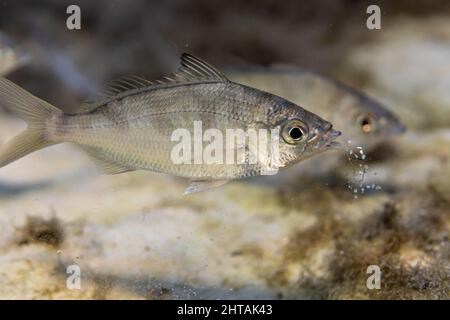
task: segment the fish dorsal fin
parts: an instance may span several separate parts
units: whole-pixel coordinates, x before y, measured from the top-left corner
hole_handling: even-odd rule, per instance
[[[183,53],[180,59],[181,67],[174,73],[171,76],[162,78],[163,84],[166,80],[172,82],[185,82],[208,81],[228,81],[225,75],[204,61],[191,55],[187,53]]]
[[[153,82],[140,77],[135,75],[128,75],[121,78],[112,81],[105,85],[104,90],[88,98],[81,104],[80,109],[80,113],[88,112],[107,102],[111,100],[115,97],[123,93],[128,92],[132,92],[137,91],[145,87],[154,85]]]
[[[180,59],[180,63],[181,65],[176,72],[157,80],[151,81],[143,80],[147,81],[147,85],[154,86],[168,85],[176,83],[192,83],[206,81],[215,81],[219,82],[228,81],[225,75],[215,68],[210,65],[206,62],[187,53],[183,53]]]
[[[174,84],[185,83],[192,83],[206,81],[214,81],[221,82],[228,81],[225,75],[204,61],[187,53],[182,53],[180,60],[181,65],[177,71],[158,80],[150,81],[134,75],[129,75],[112,81],[105,86],[105,90],[84,101],[81,106],[81,112],[88,112],[120,95],[126,95],[130,93],[138,92],[144,88],[152,87],[156,87]]]

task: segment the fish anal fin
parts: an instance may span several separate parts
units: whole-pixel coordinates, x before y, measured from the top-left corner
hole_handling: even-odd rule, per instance
[[[190,182],[189,186],[185,189],[184,193],[185,195],[193,193],[205,191],[214,188],[221,186],[230,181],[228,180],[196,180]]]
[[[121,164],[119,164],[108,158],[101,152],[94,148],[86,148],[86,147],[82,149],[84,149],[91,159],[95,164],[98,171],[104,174],[117,174],[132,171],[136,170],[135,169],[124,166]]]

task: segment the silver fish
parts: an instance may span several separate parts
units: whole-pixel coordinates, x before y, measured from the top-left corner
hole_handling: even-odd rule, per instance
[[[13,41],[4,34],[0,32],[0,76],[5,75],[28,63],[29,59],[29,56],[15,45]]]
[[[180,69],[174,74],[156,82],[152,82],[136,77],[131,77],[116,81],[104,96],[85,104],[80,114],[66,114],[48,103],[32,95],[6,79],[0,79],[0,104],[4,104],[29,123],[28,128],[0,150],[0,167],[39,149],[58,143],[71,142],[85,150],[104,173],[114,174],[128,171],[141,170],[157,171],[190,179],[192,183],[185,192],[201,191],[222,184],[230,180],[260,175],[271,170],[286,167],[336,146],[335,138],[341,133],[332,128],[331,123],[280,97],[229,81],[223,74],[206,63],[188,54],[182,54]],[[246,145],[233,145],[245,158],[243,162],[223,163],[198,163],[191,154],[188,163],[175,163],[172,156],[177,143],[173,138],[175,130],[182,129],[190,135],[196,136],[195,122],[201,122],[205,129],[214,128],[224,133],[227,129],[256,130],[269,130],[280,127],[279,134],[276,138],[279,156],[274,161],[267,157],[255,162],[248,161],[254,156]],[[224,154],[230,151],[228,143],[220,146]],[[209,144],[202,140],[202,147]]]
[[[281,96],[311,111],[333,123],[334,127],[342,131],[341,140],[345,143],[349,142],[354,146],[361,146],[367,151],[389,138],[405,131],[405,127],[396,116],[385,107],[373,99],[343,83],[311,71],[295,68],[270,68],[268,69],[253,69],[226,73],[231,80]]]

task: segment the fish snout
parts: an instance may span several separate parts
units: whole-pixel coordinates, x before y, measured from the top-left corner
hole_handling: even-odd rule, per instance
[[[324,126],[323,131],[326,132],[327,132],[332,129],[333,126],[332,123],[331,123],[327,121]]]
[[[333,129],[332,124],[328,122],[321,128],[316,129],[316,132],[322,136],[314,148],[317,149],[340,148],[341,144],[337,141],[334,140],[342,134],[340,131]]]
[[[334,139],[340,136],[341,136],[342,132],[337,130],[332,129],[329,131],[330,133],[329,135],[330,139]]]

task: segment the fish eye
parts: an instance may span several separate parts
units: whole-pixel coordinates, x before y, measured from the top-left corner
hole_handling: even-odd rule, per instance
[[[358,125],[364,133],[369,133],[373,131],[375,127],[375,121],[372,115],[368,114],[364,114],[357,119],[357,123]]]
[[[290,137],[294,140],[299,140],[303,137],[303,133],[301,129],[298,127],[294,127],[290,129],[289,133]]]
[[[290,144],[296,144],[303,141],[307,138],[308,134],[308,128],[302,121],[295,119],[292,120],[288,121],[284,126],[282,130],[282,136],[285,141]]]

